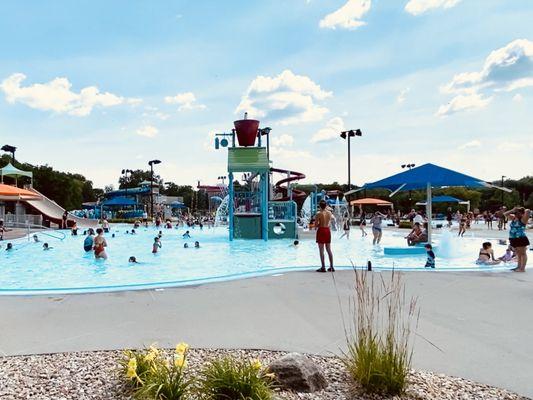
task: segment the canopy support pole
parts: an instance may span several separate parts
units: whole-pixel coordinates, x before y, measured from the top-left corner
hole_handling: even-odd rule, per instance
[[[428,243],[430,243],[431,245],[432,239],[432,192],[431,183],[429,182],[428,181],[427,186],[426,212],[427,218],[427,225],[428,223],[427,229]]]

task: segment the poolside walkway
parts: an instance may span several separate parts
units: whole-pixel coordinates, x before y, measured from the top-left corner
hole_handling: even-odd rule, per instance
[[[344,332],[339,303],[340,298],[345,317],[349,316],[347,305],[351,292],[353,272],[336,272],[334,282],[331,275],[304,272],[173,289],[58,296],[0,296],[0,352],[6,355],[138,347],[155,342],[167,347],[184,340],[197,347],[277,349],[325,354],[338,353],[344,342]],[[513,390],[524,395],[533,396],[531,380],[533,373],[533,269],[526,274],[504,273],[459,273],[417,272],[404,274],[409,294],[417,295],[422,309],[419,332],[424,339],[418,338],[414,362],[415,367],[463,377]]]

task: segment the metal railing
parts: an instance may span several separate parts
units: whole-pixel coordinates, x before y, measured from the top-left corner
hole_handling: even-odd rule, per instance
[[[42,226],[43,219],[42,215],[22,214],[0,214],[0,219],[4,220],[4,226],[9,227],[25,227],[29,224],[30,225],[35,225]]]

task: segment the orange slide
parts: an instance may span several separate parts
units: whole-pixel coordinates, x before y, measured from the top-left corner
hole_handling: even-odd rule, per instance
[[[286,201],[290,200],[288,193],[288,188],[281,185],[286,183],[288,184],[291,182],[300,180],[306,178],[305,174],[298,172],[275,168],[271,168],[269,171],[284,174],[288,174],[289,176],[285,178],[280,180],[274,184],[274,192],[277,194],[281,194],[282,197],[273,201]],[[292,191],[292,198],[297,204],[299,208],[301,208],[308,194],[302,190],[294,189]]]

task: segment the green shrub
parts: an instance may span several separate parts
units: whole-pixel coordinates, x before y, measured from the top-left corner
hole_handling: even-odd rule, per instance
[[[131,385],[134,398],[139,399],[170,400],[176,400],[185,399],[191,390],[193,381],[185,376],[185,370],[187,366],[187,359],[188,345],[182,343],[177,345],[175,353],[170,358],[153,346],[148,349],[137,351],[125,351],[125,357],[121,363],[125,377]]]
[[[344,355],[343,360],[349,374],[354,383],[362,387],[366,392],[390,395],[403,394],[408,383],[408,376],[411,365],[412,353],[412,333],[418,319],[417,312],[416,299],[412,299],[407,303],[405,296],[405,288],[398,273],[392,272],[390,282],[386,282],[382,277],[376,282],[373,274],[365,271],[355,271],[355,298],[353,306],[354,314],[354,335],[347,335],[347,351]]]
[[[273,375],[268,373],[261,365],[259,361],[243,360],[239,360],[232,357],[225,357],[209,362],[202,372],[198,389],[201,398],[208,400],[270,400],[273,395],[272,389],[273,383]]]

